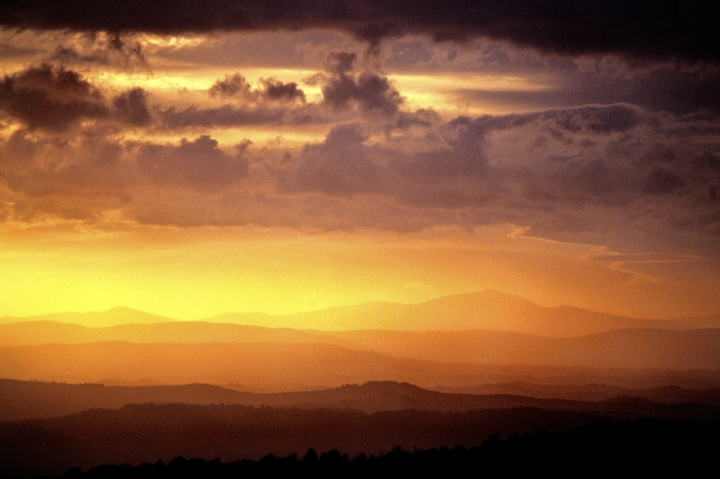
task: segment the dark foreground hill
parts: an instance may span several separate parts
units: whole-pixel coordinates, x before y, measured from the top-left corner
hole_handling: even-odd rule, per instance
[[[132,464],[167,462],[177,457],[196,458],[229,462],[247,459],[259,459],[271,454],[278,456],[302,454],[310,448],[321,452],[336,449],[352,456],[384,454],[399,446],[407,450],[480,445],[492,434],[499,433],[501,437],[541,430],[564,432],[601,421],[616,423],[617,419],[587,413],[524,408],[469,411],[465,412],[393,411],[366,414],[353,410],[253,408],[242,406],[134,405],[117,410],[93,410],[61,418],[0,423],[0,475],[58,475],[74,467],[84,470],[104,464]],[[698,423],[694,428],[670,430],[670,444],[694,444],[698,437],[706,438],[711,446],[718,443],[718,421]],[[647,444],[634,442],[638,437],[628,436],[621,441],[623,453],[632,457]],[[540,440],[536,446],[557,456],[554,443]],[[665,439],[669,434],[661,428],[655,432]],[[662,461],[662,447],[656,459]],[[571,448],[566,458],[573,458]],[[518,460],[508,456],[509,463]]]
[[[320,451],[338,449],[350,454],[379,454],[400,446],[407,449],[480,444],[491,434],[498,432],[505,435],[545,428],[564,431],[600,420],[600,416],[572,412],[550,411],[533,408],[476,411],[460,413],[444,413],[428,411],[393,411],[368,414],[352,410],[255,408],[244,406],[196,406],[176,405],[131,405],[118,410],[92,410],[60,418],[0,423],[0,474],[60,474],[73,467],[84,469],[103,464],[140,464],[144,462],[169,461],[178,456],[231,461],[260,458],[270,454],[281,456],[304,452],[311,448]]]
[[[297,455],[282,457],[269,455],[257,461],[248,460],[226,463],[214,460],[176,458],[168,463],[160,462],[133,467],[128,464],[118,466],[108,465],[95,467],[84,473],[78,469],[71,470],[63,477],[80,479],[109,478],[122,479],[208,477],[218,478],[291,477],[461,477],[468,476],[507,477],[532,476],[573,477],[589,475],[606,475],[634,477],[675,475],[699,477],[716,468],[716,453],[720,444],[720,429],[719,425],[648,419],[616,423],[600,422],[586,425],[572,431],[560,432],[536,431],[530,434],[516,435],[504,440],[497,434],[489,436],[480,446],[447,448],[408,451],[398,447],[388,453],[375,456],[362,454],[354,457],[332,450],[318,455],[312,448],[301,458]]]

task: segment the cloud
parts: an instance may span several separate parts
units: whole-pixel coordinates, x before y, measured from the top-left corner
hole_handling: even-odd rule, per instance
[[[720,158],[716,144],[720,129],[712,116],[659,113],[625,104],[547,110],[524,114],[460,117],[445,122],[431,111],[403,112],[382,120],[361,114],[346,123],[333,126],[325,138],[299,148],[270,145],[252,150],[244,141],[234,151],[223,149],[207,134],[163,144],[106,137],[103,128],[74,129],[60,141],[55,132],[19,130],[0,144],[0,192],[3,196],[3,219],[31,222],[44,218],[76,219],[90,224],[112,210],[128,221],[181,226],[243,224],[323,229],[373,228],[406,231],[451,224],[468,228],[488,224],[513,224],[525,228],[526,234],[559,240],[600,244],[623,251],[640,244],[647,250],[711,252],[720,234]],[[109,115],[130,123],[146,102],[140,90],[129,90],[114,97]],[[201,115],[190,123],[200,124],[202,115],[228,114],[227,123],[237,123],[240,108],[173,112],[176,120],[184,114]],[[276,109],[280,113],[322,106],[310,104]],[[157,110],[160,119],[167,122],[169,111]],[[209,126],[219,124],[217,116],[205,120]],[[350,71],[341,65],[336,74]]]
[[[337,52],[331,54],[329,59],[331,63],[328,71],[330,75],[324,79],[324,83],[322,87],[323,101],[334,109],[341,111],[350,108],[352,104],[357,104],[360,109],[365,112],[377,112],[387,116],[395,115],[403,101],[399,93],[392,85],[387,77],[368,72],[363,72],[356,76],[352,72],[354,62],[356,58],[355,54],[343,52]]]
[[[208,198],[227,191],[247,178],[248,174],[247,150],[250,144],[247,139],[236,146],[234,155],[220,149],[216,140],[204,135],[191,140],[183,139],[178,144],[162,144],[111,139],[99,132],[93,136],[91,131],[61,142],[52,136],[47,137],[18,130],[6,140],[0,142],[0,188],[6,208],[5,218],[31,223],[54,218],[81,220],[88,224],[94,224],[110,211],[118,211],[131,220],[147,201],[162,206],[163,198],[175,196],[188,198]],[[196,204],[201,209],[202,200]]]
[[[371,72],[353,73],[353,64],[356,59],[355,53],[335,52],[329,55],[329,65],[327,71],[316,74],[311,79],[312,83],[321,85],[323,100],[318,103],[307,103],[305,93],[293,82],[284,83],[273,78],[260,80],[260,87],[254,88],[239,72],[219,79],[209,88],[208,94],[213,97],[235,102],[212,108],[202,108],[194,105],[179,111],[174,106],[157,112],[165,127],[175,129],[198,127],[226,127],[248,125],[288,125],[319,124],[352,120],[359,112],[364,116],[380,117],[387,122],[395,120],[395,125],[387,124],[388,128],[406,128],[412,124],[427,122],[431,115],[427,110],[422,114],[402,112],[403,99],[387,77]]]
[[[314,0],[303,2],[284,0],[270,3],[260,0],[237,2],[225,0],[189,0],[182,9],[169,0],[150,3],[132,0],[99,3],[87,0],[53,2],[51,7],[43,0],[28,0],[21,2],[3,2],[0,8],[0,24],[9,27],[45,29],[70,29],[79,31],[144,32],[175,34],[186,32],[321,29],[343,30],[375,45],[384,38],[413,34],[427,35],[437,40],[464,40],[481,37],[510,41],[518,45],[568,55],[615,53],[637,58],[674,59],[689,61],[717,61],[720,57],[720,9],[717,3],[709,0],[669,1],[551,0],[540,2],[521,0],[490,0],[478,2],[428,0],[421,2],[402,0],[379,1],[365,0],[350,3],[333,0]]]
[[[134,126],[144,126],[150,123],[151,119],[147,104],[147,96],[145,92],[142,88],[133,88],[117,96],[113,100],[113,105],[117,116],[121,121]]]
[[[219,96],[224,98],[238,96],[244,99],[251,99],[254,97],[251,86],[241,74],[237,73],[231,76],[226,74],[224,79],[220,79],[215,82],[208,91],[211,97]]]
[[[467,226],[496,223],[511,223],[528,227],[528,234],[570,241],[627,243],[634,236],[650,242],[674,237],[678,248],[678,238],[692,231],[695,237],[710,241],[720,235],[720,158],[712,140],[719,130],[712,121],[656,114],[627,104],[550,110],[538,113],[457,118],[442,124],[431,123],[417,131],[399,130],[390,138],[373,137],[357,124],[335,127],[322,143],[307,145],[290,166],[278,174],[280,190],[287,193],[307,192],[354,199],[359,203],[381,197],[431,223],[439,221]],[[396,218],[398,230],[405,227],[404,222]],[[390,223],[384,218],[383,228]]]
[[[64,65],[90,65],[113,66],[128,70],[137,67],[148,70],[148,64],[139,42],[129,42],[118,34],[112,35],[89,35],[85,44],[67,47],[59,44],[49,58],[50,62],[58,62]]]
[[[573,68],[553,69],[547,66],[542,67],[551,77],[544,80],[544,88],[533,90],[501,90],[467,89],[454,92],[456,98],[460,101],[479,105],[496,104],[504,107],[541,110],[550,108],[579,106],[593,104],[629,103],[656,111],[667,111],[680,115],[705,109],[720,112],[720,70],[710,67],[672,68],[666,65],[649,68],[615,68],[599,65],[597,69]]]
[[[263,87],[261,94],[264,98],[270,101],[288,102],[292,103],[297,101],[301,103],[306,103],[306,98],[302,89],[299,88],[295,82],[284,83],[275,79],[271,78],[261,80]]]
[[[284,83],[273,78],[260,80],[261,88],[253,88],[242,75],[236,73],[233,75],[227,75],[222,79],[217,80],[208,91],[211,97],[232,98],[236,98],[245,102],[287,102],[292,103],[296,102],[305,103],[306,99],[304,93],[295,82]]]
[[[649,263],[690,262],[701,261],[704,259],[696,255],[688,254],[653,253],[642,253],[628,254],[614,253],[616,254],[595,255],[591,257],[592,260],[597,261],[632,263]]]
[[[284,83],[273,78],[260,80],[261,87],[255,89],[239,72],[217,80],[208,90],[208,94],[213,97],[235,102],[212,108],[204,108],[194,105],[181,110],[171,107],[157,110],[163,126],[173,129],[204,127],[227,127],[251,125],[324,123],[328,121],[312,105],[306,106],[305,94],[294,82]]]
[[[62,141],[51,135],[46,137],[20,129],[0,144],[0,183],[7,186],[9,195],[6,201],[11,207],[7,219],[32,223],[48,218],[77,219],[92,225],[106,211],[126,207],[131,200],[130,185],[133,176],[131,165],[123,160],[123,148],[115,142],[103,138],[86,135]]]
[[[161,187],[186,187],[210,193],[225,189],[245,178],[248,173],[248,161],[243,155],[248,143],[240,144],[237,148],[237,154],[231,157],[218,148],[218,142],[207,135],[203,135],[192,141],[183,138],[178,146],[145,144],[138,147],[137,156],[137,168],[139,174]]]
[[[32,67],[11,75],[6,75],[0,83],[0,109],[26,125],[32,130],[41,129],[62,132],[85,120],[118,120],[122,123],[136,127],[149,125],[151,117],[147,102],[147,93],[141,88],[133,88],[115,96],[109,106],[101,91],[86,80],[77,72],[61,67],[44,64],[38,67]]]
[[[84,119],[99,119],[108,117],[110,112],[100,91],[95,88],[77,72],[60,67],[53,67],[47,63],[37,67],[33,67],[11,75],[6,75],[0,83],[0,108],[11,116],[18,119],[33,129],[44,129],[61,131]]]
[[[684,184],[683,180],[680,176],[662,168],[655,168],[645,178],[643,189],[643,193],[654,195],[664,195],[671,194]]]
[[[244,107],[237,107],[230,105],[224,105],[217,108],[200,108],[193,106],[178,111],[174,106],[157,112],[166,128],[178,129],[194,127],[227,127],[249,125],[256,125],[279,124],[286,118],[288,111],[282,108]],[[290,123],[292,117],[288,116]]]
[[[367,139],[358,123],[334,127],[327,136],[323,143],[315,145],[306,145],[301,154],[299,167],[293,171],[292,176],[281,177],[285,187],[297,191],[316,191],[332,195],[349,195],[359,192],[367,193],[376,188],[378,179],[376,166],[371,159],[373,153],[362,143]]]

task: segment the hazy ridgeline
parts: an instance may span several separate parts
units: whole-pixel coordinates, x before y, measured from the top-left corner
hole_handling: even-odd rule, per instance
[[[178,322],[125,309],[97,313],[52,315],[21,322],[9,317],[0,326],[0,377],[28,380],[50,380],[70,382],[101,382],[111,384],[173,384],[202,383],[228,385],[247,390],[302,390],[379,380],[407,381],[426,387],[475,387],[482,384],[515,381],[585,384],[598,381],[628,387],[679,385],[694,388],[719,387],[715,371],[720,370],[720,331],[717,317],[644,320],[612,316],[574,308],[546,308],[496,291],[442,298],[417,305],[371,304],[286,316],[227,315],[206,321]],[[211,321],[254,320],[272,324],[322,324],[323,330],[276,328]],[[90,327],[71,322],[112,325]],[[134,319],[136,324],[114,324]],[[382,324],[386,329],[366,329]],[[658,381],[649,378],[666,375]]]

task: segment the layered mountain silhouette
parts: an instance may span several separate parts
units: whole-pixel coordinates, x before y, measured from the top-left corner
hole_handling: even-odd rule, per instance
[[[257,386],[290,385],[289,390],[301,386],[328,386],[377,380],[405,381],[427,386],[480,384],[485,371],[481,365],[542,366],[629,369],[700,370],[720,370],[720,330],[669,331],[665,330],[620,330],[576,338],[548,338],[493,332],[466,333],[454,343],[441,334],[428,338],[396,334],[365,349],[345,347],[326,343],[292,342],[277,343],[259,342],[233,343],[133,343],[121,341],[72,344],[50,344],[0,348],[0,376],[25,380],[39,379],[76,382],[96,382],[108,379],[131,382],[147,378],[155,383],[176,384],[199,382],[218,384],[236,383]],[[396,350],[401,357],[390,353]]]
[[[132,323],[139,324],[148,324],[175,321],[175,319],[140,311],[135,309],[124,307],[117,307],[106,311],[78,313],[74,312],[55,313],[26,317],[17,317],[7,316],[0,318],[0,324],[17,323],[31,321],[47,321],[82,325],[99,326],[109,326]]]
[[[143,386],[135,387],[8,380],[0,380],[0,421],[64,416],[90,409],[117,409],[127,405],[148,403],[163,404],[179,403],[200,405],[237,404],[258,407],[271,407],[313,409],[351,409],[368,413],[409,409],[460,412],[478,409],[497,409],[521,407],[533,407],[551,410],[565,410],[640,415],[652,412],[657,416],[667,416],[683,411],[687,419],[692,413],[701,418],[720,417],[720,389],[702,391],[678,388],[633,389],[595,385],[593,392],[585,391],[586,396],[602,396],[601,400],[584,400],[561,398],[563,394],[573,393],[566,387],[541,387],[541,395],[526,386],[525,395],[504,393],[496,387],[492,394],[453,393],[427,390],[411,384],[388,381],[373,381],[360,385],[355,384],[320,390],[278,393],[251,393],[205,384],[194,384],[171,386]],[[663,405],[683,405],[685,409]],[[693,413],[687,404],[695,404]],[[713,406],[706,409],[700,405]]]
[[[268,326],[302,327],[309,324],[320,330],[346,330],[369,329],[398,330],[440,330],[451,331],[475,329],[510,331],[549,336],[567,337],[591,334],[618,329],[691,329],[720,328],[720,316],[697,318],[686,317],[668,320],[627,318],[568,306],[552,307],[543,307],[524,299],[497,291],[490,290],[481,292],[447,296],[421,303],[408,305],[382,302],[332,308],[324,310],[290,315],[256,315],[226,314],[207,319],[206,321],[263,325]]]
[[[705,329],[720,328],[720,316],[674,318],[669,320],[631,318],[606,314],[568,306],[543,307],[524,299],[496,291],[488,291],[448,296],[417,304],[401,304],[380,302],[330,308],[323,310],[287,315],[273,315],[258,313],[229,313],[201,320],[201,322],[222,323],[279,328],[307,329],[310,324],[314,330],[339,331],[371,329],[417,331],[430,330],[456,331],[473,329],[498,330],[557,337],[568,337],[592,334],[618,329]],[[97,327],[125,324],[147,324],[173,322],[177,320],[121,307],[102,312],[52,314],[22,318],[14,317],[0,318],[0,324],[27,322],[49,321]]]
[[[248,325],[204,322],[200,321],[179,321],[145,324],[124,324],[106,327],[92,327],[53,321],[28,321],[5,324],[0,324],[0,346],[39,345],[51,343],[71,344],[110,341],[125,341],[137,343],[201,343],[215,342],[224,343],[270,342],[279,342],[301,343],[322,342],[345,345],[350,343],[325,332],[284,328],[272,328]]]
[[[227,314],[198,321],[179,321],[122,307],[98,313],[67,313],[0,320],[0,424],[0,475],[58,475],[73,467],[87,468],[106,463],[166,462],[178,456],[228,461],[333,449],[352,454],[383,454],[395,447],[418,448],[481,444],[491,433],[514,434],[536,430],[565,431],[588,424],[650,417],[720,425],[720,316],[663,320],[620,317],[571,307],[547,308],[504,293],[490,291],[444,297],[418,304],[370,303],[291,315]]]
[[[232,384],[251,390],[300,390],[379,380],[408,381],[422,386],[469,387],[495,382],[532,378],[527,368],[589,368],[612,370],[708,371],[704,387],[712,387],[720,367],[720,328],[699,329],[702,325],[714,324],[714,318],[681,318],[677,320],[645,320],[613,316],[570,307],[545,308],[520,298],[493,291],[451,296],[415,305],[372,303],[288,316],[262,316],[263,321],[317,325],[315,330],[230,323],[234,316],[228,314],[209,321],[176,321],[119,307],[103,313],[69,313],[0,324],[0,377],[27,380],[162,384],[208,383],[221,385]],[[488,366],[526,368],[522,375],[489,377]],[[688,383],[654,382],[645,386],[684,385]],[[104,327],[75,324],[94,321]],[[384,324],[384,329],[367,329],[373,324]],[[252,319],[253,314],[234,317]],[[547,377],[545,371],[534,374]]]

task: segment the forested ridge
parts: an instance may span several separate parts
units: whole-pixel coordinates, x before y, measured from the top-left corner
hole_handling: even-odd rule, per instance
[[[586,474],[610,474],[621,475],[677,472],[686,475],[709,471],[716,466],[716,454],[720,445],[720,425],[713,423],[701,423],[643,418],[631,421],[602,421],[564,432],[537,431],[502,439],[499,434],[490,435],[481,445],[472,447],[436,448],[410,451],[397,447],[387,454],[350,456],[333,449],[319,454],[312,448],[301,457],[296,454],[283,457],[269,455],[255,461],[244,460],[227,463],[215,460],[176,458],[168,462],[147,463],[137,466],[125,465],[103,465],[84,471],[73,469],[61,476],[66,479],[123,478],[183,478],[187,477],[244,478],[297,474],[319,477],[366,477],[417,474],[450,476],[476,475],[499,476],[546,473],[563,476]]]

